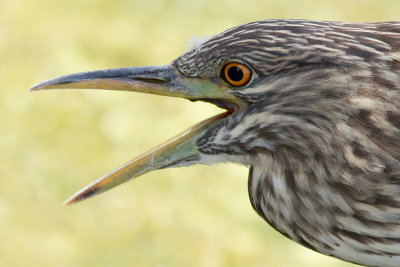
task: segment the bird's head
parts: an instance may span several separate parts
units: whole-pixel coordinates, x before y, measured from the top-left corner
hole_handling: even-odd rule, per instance
[[[204,101],[212,103],[228,111],[201,122],[179,135],[95,181],[70,198],[66,203],[73,203],[102,192],[147,172],[157,169],[201,163],[205,164],[223,161],[233,161],[245,164],[252,164],[252,158],[261,153],[270,153],[286,147],[304,146],[305,132],[298,129],[305,126],[312,133],[320,128],[329,129],[334,120],[346,114],[345,106],[346,96],[352,93],[348,89],[352,79],[346,74],[349,68],[362,68],[363,60],[354,61],[355,57],[363,57],[341,47],[347,34],[338,32],[327,39],[327,31],[336,32],[327,24],[321,23],[312,25],[306,21],[296,20],[254,22],[236,27],[214,36],[185,53],[169,64],[161,66],[112,69],[79,73],[54,78],[35,85],[30,90],[39,90],[59,88],[88,88],[132,91],[185,98],[194,101]],[[374,52],[365,50],[364,55]],[[307,144],[312,149],[312,143]]]

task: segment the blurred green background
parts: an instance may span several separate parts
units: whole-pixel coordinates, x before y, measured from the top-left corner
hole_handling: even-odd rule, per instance
[[[62,207],[61,203],[71,194],[96,178],[197,122],[221,111],[211,105],[170,98],[122,92],[67,90],[28,93],[27,89],[35,83],[59,75],[96,69],[144,65],[166,64],[182,53],[186,46],[185,41],[193,37],[211,35],[238,24],[266,18],[301,18],[325,20],[365,21],[399,20],[400,2],[379,0],[291,1],[236,1],[168,0],[150,1],[107,0],[101,1],[55,0],[2,0],[0,4],[0,244],[0,266],[311,266],[350,266],[352,265],[308,250],[283,237],[266,224],[252,209],[248,199],[247,168],[228,164],[209,167],[199,166],[158,171],[144,176],[100,196],[70,207]]]

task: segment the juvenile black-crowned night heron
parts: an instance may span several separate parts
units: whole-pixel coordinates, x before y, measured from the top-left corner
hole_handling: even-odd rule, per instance
[[[250,200],[257,213],[282,234],[311,249],[355,263],[373,266],[400,266],[400,22],[367,23],[363,24],[298,20],[265,20],[239,26],[212,37],[179,57],[170,64],[156,67],[125,68],[87,72],[58,77],[35,85],[31,90],[58,88],[96,88],[133,91],[187,98],[193,101],[201,100],[215,104],[227,111],[197,124],[181,134],[90,184],[65,202],[70,204],[102,192],[152,170],[170,167],[231,161],[250,166],[249,183]]]

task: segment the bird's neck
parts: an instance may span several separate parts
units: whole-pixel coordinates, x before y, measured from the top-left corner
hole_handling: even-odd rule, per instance
[[[379,179],[379,176],[369,177],[361,172],[349,174],[351,167],[341,162],[341,155],[329,160],[323,155],[316,155],[312,157],[303,156],[292,161],[287,159],[294,157],[285,153],[265,154],[254,159],[249,176],[249,194],[252,205],[259,215],[273,227],[287,237],[307,247],[325,254],[335,256],[351,262],[359,262],[364,259],[366,265],[369,253],[381,253],[381,256],[377,257],[377,266],[381,266],[383,262],[387,262],[393,243],[392,236],[400,236],[400,226],[394,217],[387,217],[387,212],[375,205],[378,196],[370,194],[374,191],[372,179]],[[399,262],[400,256],[391,258],[392,263]],[[371,229],[370,224],[376,225],[376,230]],[[391,214],[398,214],[398,208],[396,211]],[[387,241],[384,236],[388,237]]]
[[[304,166],[297,166],[296,170],[294,169],[295,165],[281,164],[275,155],[267,156],[265,155],[258,158],[252,166],[249,175],[249,193],[251,202],[254,208],[260,216],[264,218],[270,225],[286,236],[301,244],[316,250],[324,246],[316,241],[315,234],[322,231],[324,227],[329,227],[331,224],[328,218],[329,214],[324,214],[325,209],[319,199],[321,196],[316,195],[317,190],[314,188],[318,185],[317,178]]]

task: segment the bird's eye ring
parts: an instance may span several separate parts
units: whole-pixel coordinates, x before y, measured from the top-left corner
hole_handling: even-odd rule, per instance
[[[243,64],[241,63],[236,62],[232,62],[225,65],[222,70],[221,73],[222,78],[231,85],[237,87],[247,84],[251,77],[251,72],[249,68]]]

